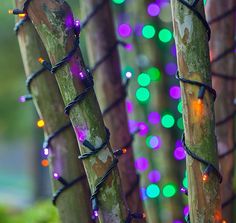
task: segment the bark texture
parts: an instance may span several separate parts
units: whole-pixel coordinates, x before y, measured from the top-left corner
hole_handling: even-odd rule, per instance
[[[202,23],[195,14],[178,1],[172,0],[171,3],[177,53],[178,66],[181,77],[202,82],[211,85],[209,53],[206,30]],[[183,113],[186,144],[189,148],[194,153],[218,167],[217,147],[216,138],[214,132],[215,128],[214,105],[212,94],[206,91],[200,110],[195,108],[195,104],[198,96],[199,87],[184,83],[181,83],[181,89],[183,104]],[[187,155],[187,168],[189,191],[190,218],[191,222],[222,222],[221,210],[220,189],[219,180],[214,173],[211,173],[207,182],[202,181],[202,176],[206,166]],[[199,1],[196,7],[199,12],[204,16],[204,9],[203,2]],[[188,0],[187,2],[191,4],[193,1]]]
[[[74,22],[72,13],[70,8],[64,1],[46,0],[40,1],[32,1],[29,6],[28,11],[29,16],[32,21],[44,44],[51,62],[53,66],[68,54],[72,50],[75,39],[73,27]],[[81,155],[91,151],[81,143],[82,139],[86,139],[97,148],[105,141],[106,133],[100,109],[94,91],[90,90],[83,100],[75,105],[71,110],[69,116],[74,128],[79,144]],[[124,222],[128,214],[122,192],[120,180],[117,167],[111,173],[98,194],[99,208],[99,222]],[[82,72],[88,79],[88,74],[85,67],[79,47],[68,63],[58,69],[55,75],[64,103],[68,104],[85,89],[84,82],[80,77],[79,73]],[[92,192],[95,190],[95,186],[104,175],[112,163],[114,158],[109,143],[103,150],[83,161],[89,184]]]
[[[236,17],[234,12],[232,14],[219,21],[214,23],[211,25],[212,33],[210,44],[211,59],[213,60],[230,48],[235,44],[235,33]],[[213,76],[213,87],[216,89],[218,97],[215,104],[216,118],[216,123],[224,119],[235,110],[234,99],[236,86],[236,82],[231,80],[226,80],[219,77]],[[220,165],[223,177],[223,181],[221,186],[222,202],[229,200],[234,194],[233,189],[234,157],[235,153],[231,153],[220,159]],[[234,118],[216,127],[216,133],[218,144],[218,148],[219,156],[227,152],[228,152],[234,148],[234,139],[235,133]],[[212,63],[212,73],[218,73],[228,75],[234,75],[236,70],[236,58],[232,49],[232,52],[220,60]],[[233,8],[236,4],[235,0],[222,1],[218,0],[209,0],[207,3],[207,16],[209,21],[223,14],[227,11]],[[233,202],[223,209],[223,217],[228,222],[233,222]]]
[[[31,91],[36,108],[39,115],[45,122],[45,126],[44,130],[46,139],[51,134],[69,122],[63,111],[64,105],[61,95],[54,76],[47,71],[46,71],[33,80],[31,86]],[[72,127],[68,128],[52,140],[49,154],[51,178],[54,192],[63,186],[58,181],[53,178],[53,172],[57,173],[69,182],[85,174],[82,161],[78,160],[79,152],[77,141]],[[89,196],[90,192],[87,180],[85,177],[83,180],[77,183],[72,187],[61,194],[58,199],[56,205],[58,209],[61,220],[63,223],[92,222],[91,219],[90,201]],[[41,57],[48,58],[46,51],[38,35],[31,22],[27,21],[18,31],[18,38],[26,75],[28,77],[42,67],[38,62],[38,58]],[[20,2],[17,2],[17,7],[21,7]]]
[[[95,85],[95,89],[102,112],[103,111],[120,98],[125,95],[125,90],[122,85],[120,65],[118,50],[119,44],[114,48],[117,41],[114,28],[112,12],[109,1],[108,1],[90,21],[86,30],[86,39],[90,65],[92,67],[105,56],[110,53],[109,57],[94,71]],[[111,133],[111,145],[114,150],[124,147],[131,139],[128,126],[128,123],[125,105],[125,96],[116,106],[104,115],[104,120]],[[127,153],[120,158],[118,166],[122,181],[122,187],[124,192],[127,193],[137,180],[136,169],[135,171],[132,145],[127,149]],[[132,212],[142,212],[142,203],[139,194],[139,187],[138,184],[131,195],[127,197],[128,206]],[[81,1],[81,6],[84,17],[92,11],[101,0],[88,0],[86,1]]]

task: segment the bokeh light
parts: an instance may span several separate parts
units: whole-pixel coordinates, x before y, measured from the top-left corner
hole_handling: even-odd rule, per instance
[[[155,125],[159,123],[160,123],[160,121],[161,117],[158,112],[150,112],[148,116],[148,120],[150,124]]]
[[[154,198],[158,197],[160,193],[160,189],[159,189],[158,185],[154,184],[151,184],[147,187],[146,191],[146,195],[150,198]]]
[[[140,157],[136,159],[135,162],[135,166],[138,171],[142,172],[148,169],[149,165],[148,159],[144,157]]]
[[[172,86],[169,91],[169,93],[171,97],[171,98],[176,99],[180,99],[181,95],[181,90],[179,86]]]
[[[181,116],[179,119],[178,117],[177,124],[177,125],[180,130],[184,130],[183,118]]]
[[[154,149],[155,149],[155,150],[160,148],[161,146],[161,138],[158,136],[148,136],[146,139],[146,143],[149,148]]]
[[[153,16],[158,16],[160,12],[160,7],[155,3],[150,3],[147,8],[147,11],[149,15],[155,17]]]
[[[128,114],[133,112],[133,104],[131,100],[127,99],[126,100],[126,109]]]
[[[152,81],[159,81],[161,78],[161,73],[159,69],[155,67],[152,67],[148,69],[147,72],[149,75]]]
[[[156,183],[160,181],[161,177],[161,175],[159,171],[157,170],[153,170],[149,172],[148,177],[149,181],[152,183]]]
[[[154,37],[156,32],[154,27],[151,25],[145,25],[142,30],[142,34],[144,38],[149,39],[153,38]]]
[[[158,35],[159,38],[161,42],[165,43],[169,42],[172,38],[172,34],[170,30],[165,28],[163,29],[161,29]]]
[[[167,114],[163,116],[161,120],[161,122],[162,126],[166,128],[170,128],[173,127],[173,126],[175,122],[175,120],[173,116],[169,114]]]
[[[163,192],[163,196],[168,198],[172,197],[176,194],[176,190],[177,191],[175,186],[172,184],[168,184],[163,187],[163,191],[161,192]]]
[[[149,131],[148,125],[144,122],[139,122],[138,125],[139,133],[138,131],[139,136],[143,136],[142,137],[147,135]]]
[[[139,85],[143,87],[146,87],[150,84],[151,80],[149,75],[145,73],[141,73],[138,77],[138,81],[137,79]]]
[[[138,101],[142,102],[146,102],[150,97],[150,93],[148,89],[146,88],[141,87],[137,89],[136,93],[136,97]]]
[[[116,4],[121,4],[125,2],[125,0],[111,0]]]
[[[178,67],[177,69],[177,64],[173,62],[170,62],[165,65],[165,70],[166,74],[171,75],[175,75],[176,74]]]
[[[177,110],[180,111],[178,112],[182,114],[183,110],[183,106],[182,101],[181,99],[180,102],[178,103]]]
[[[175,147],[174,154],[175,159],[180,160],[186,159],[185,158],[186,156],[185,151],[183,147],[177,147],[176,149]]]
[[[130,25],[125,23],[124,24],[120,24],[118,28],[118,33],[121,37],[126,38],[130,37],[132,33],[132,29]]]

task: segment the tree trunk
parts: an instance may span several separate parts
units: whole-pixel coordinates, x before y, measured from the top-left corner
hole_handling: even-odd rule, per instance
[[[110,52],[109,57],[94,71],[95,83],[95,88],[101,109],[103,111],[119,99],[125,95],[125,90],[122,84],[120,66],[117,45],[115,49],[111,50],[117,42],[114,29],[113,18],[111,8],[108,0],[103,7],[89,23],[88,26],[86,38],[90,64],[93,66]],[[106,126],[110,129],[111,135],[111,145],[114,150],[124,147],[131,139],[128,126],[128,123],[125,105],[125,96],[123,99],[104,115],[104,119]],[[127,193],[137,180],[136,169],[135,171],[132,146],[130,146],[125,155],[121,157],[118,166],[122,181],[122,188]],[[128,207],[134,212],[143,212],[142,207],[142,203],[139,194],[139,186],[138,184],[130,196],[127,197]],[[92,11],[100,1],[98,0],[88,0],[86,1],[81,1],[81,6],[84,17]]]
[[[101,113],[95,94],[91,86],[91,82],[90,75],[87,71],[84,64],[79,47],[78,47],[70,58],[70,61],[57,69],[55,73],[56,79],[60,89],[64,102],[67,106],[67,112],[69,116],[76,134],[80,149],[81,154],[84,155],[91,152],[93,148],[87,149],[90,144],[95,147],[95,154],[87,156],[83,161],[88,180],[92,193],[95,195],[92,200],[94,214],[97,215],[97,209],[99,206],[99,218],[100,222],[124,222],[128,215],[121,188],[121,184],[117,168],[115,167],[116,161],[111,150],[109,143],[103,147],[101,151],[97,152],[102,143],[106,143],[109,134],[106,132]],[[47,50],[52,66],[59,62],[72,50],[76,40],[74,26],[74,19],[70,7],[64,1],[46,0],[40,1],[32,1],[28,8],[28,14],[40,36]],[[83,98],[71,107],[69,105],[79,95]],[[103,178],[109,169],[111,170],[104,182]],[[102,181],[101,188],[98,184]]]
[[[30,86],[30,90],[32,94],[34,103],[37,109],[39,115],[45,122],[45,138],[69,122],[69,119],[63,114],[64,105],[54,76],[47,71],[45,71],[33,80]],[[63,186],[53,178],[53,173],[57,173],[68,182],[70,182],[79,177],[85,175],[85,172],[81,161],[77,158],[79,154],[78,145],[72,127],[69,127],[56,137],[52,141],[49,154],[51,178],[53,186],[53,191],[55,192]],[[86,178],[85,178],[61,194],[56,203],[58,208],[60,217],[63,223],[69,222],[71,223],[80,221],[81,222],[91,222],[91,216],[89,196],[90,192]],[[18,38],[21,52],[25,69],[26,75],[28,77],[33,73],[41,68],[39,63],[37,61],[38,57],[42,57],[47,58],[47,54],[43,45],[38,35],[31,22],[27,21],[18,31]],[[79,202],[82,198],[83,203]],[[20,6],[18,2],[16,6]],[[56,113],[53,111],[59,111]]]
[[[180,76],[187,79],[198,81],[211,85],[209,54],[207,39],[206,30],[199,18],[187,7],[179,1],[171,0],[173,22],[177,49],[177,57]],[[214,134],[215,125],[214,110],[213,96],[207,89],[203,98],[198,97],[200,87],[191,84],[180,82],[183,104],[183,112],[185,135],[185,141],[187,146],[193,153],[212,164],[218,169],[217,147],[216,138]],[[222,222],[221,212],[220,189],[219,178],[216,171],[212,171],[208,177],[206,177],[207,166],[187,155],[186,164],[187,168],[189,191],[190,218],[191,222]],[[203,1],[199,1],[195,9],[204,16],[204,10]],[[187,3],[192,4],[192,1],[188,0]]]
[[[230,48],[235,44],[235,22],[236,20],[235,13],[232,14],[219,21],[212,24],[212,36],[210,44],[211,59],[213,60]],[[218,98],[215,105],[216,117],[216,123],[228,116],[235,110],[234,99],[235,91],[236,87],[235,82],[230,79],[222,79],[221,77],[213,76],[213,85],[217,92]],[[221,191],[223,203],[231,198],[234,194],[233,189],[234,156],[234,153],[230,153],[226,156],[223,156],[220,160],[221,171],[224,178],[221,187]],[[218,150],[220,156],[232,150],[234,146],[234,136],[235,132],[234,125],[234,118],[216,127],[216,134],[218,142]],[[221,0],[215,1],[209,0],[207,3],[207,15],[209,21],[223,14],[234,7],[235,7],[236,0],[220,1]],[[218,73],[227,75],[234,75],[236,69],[235,56],[232,49],[232,52],[220,60],[212,64],[212,73]],[[233,202],[223,209],[223,215],[227,222],[233,222]]]

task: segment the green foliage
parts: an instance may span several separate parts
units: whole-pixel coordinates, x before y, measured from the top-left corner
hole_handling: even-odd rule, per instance
[[[56,208],[50,202],[46,201],[48,202],[41,202],[32,207],[27,209],[22,212],[17,212],[4,207],[0,207],[0,223],[60,223],[60,222]]]

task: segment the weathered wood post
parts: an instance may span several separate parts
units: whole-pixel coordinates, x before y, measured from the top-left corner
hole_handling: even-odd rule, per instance
[[[205,22],[203,1],[177,0],[171,0],[173,22],[177,52],[177,56],[179,72],[177,76],[180,81],[183,104],[183,112],[185,135],[185,148],[188,154],[186,162],[187,168],[189,191],[190,218],[191,222],[222,222],[221,210],[220,185],[221,178],[218,171],[218,159],[216,138],[214,132],[215,128],[214,105],[214,91],[211,87],[210,65],[208,44],[209,32],[207,25]]]
[[[235,74],[236,68],[236,60],[233,48],[236,48],[235,37],[236,18],[234,13],[236,5],[236,0],[220,1],[216,1],[208,0],[206,7],[206,11],[207,17],[210,22],[212,31],[212,37],[210,43],[210,53],[212,62],[213,86],[216,90],[218,95],[215,106],[216,116],[216,123],[219,123],[227,117],[234,113],[236,114],[234,101],[236,85],[236,78]],[[229,200],[234,195],[233,188],[234,159],[235,155],[234,152],[235,142],[234,140],[235,134],[234,115],[229,120],[216,126],[216,133],[218,144],[218,150],[220,158],[220,165],[223,177],[224,178],[221,187],[222,201],[223,203]],[[230,204],[223,208],[223,216],[227,222],[233,222],[233,201]],[[215,59],[223,54],[230,49],[229,54],[225,54],[220,60]],[[219,17],[231,11],[227,16]]]
[[[121,72],[118,51],[119,43],[115,35],[114,25],[111,7],[109,1],[105,1],[104,5],[99,12],[97,12],[93,19],[89,21],[85,30],[86,32],[87,48],[91,67],[95,66],[94,74],[96,94],[102,111],[106,111],[104,114],[104,119],[106,126],[110,129],[111,135],[111,144],[113,149],[122,148],[131,141],[131,136],[129,132],[128,123],[125,105],[126,90],[122,83],[121,76]],[[134,162],[132,146],[130,144],[125,155],[121,157],[118,166],[121,177],[122,187],[124,192],[127,193],[137,181],[137,177]],[[133,192],[127,198],[128,207],[134,212],[142,212],[142,202],[140,198],[138,184]],[[86,1],[81,1],[81,10],[85,18],[94,10],[101,1],[97,0],[88,0]],[[99,61],[104,61],[97,67]]]
[[[38,75],[34,79],[32,75],[43,68],[38,61],[39,56],[40,57],[48,58],[46,51],[35,29],[28,18],[25,23],[18,27],[17,34],[26,74],[27,77],[29,90],[33,97],[33,101],[40,117],[44,120],[45,124],[44,130],[46,139],[58,130],[63,126],[68,125],[66,128],[57,135],[51,139],[47,147],[44,147],[45,157],[49,156],[50,164],[50,172],[53,188],[53,192],[55,193],[64,186],[53,176],[57,174],[69,183],[77,179],[82,178],[62,193],[56,198],[55,203],[58,209],[60,217],[63,223],[70,222],[70,223],[83,222],[92,222],[91,217],[91,207],[89,199],[90,192],[84,169],[82,163],[82,161],[78,160],[79,152],[77,141],[71,125],[68,126],[69,120],[63,112],[64,106],[59,89],[54,76],[45,70],[38,72]],[[21,5],[18,2],[17,7]],[[20,100],[24,100],[23,96]]]
[[[113,155],[109,142],[109,133],[105,128],[99,106],[93,88],[93,82],[90,75],[86,69],[78,46],[79,40],[79,25],[77,21],[74,23],[74,19],[70,7],[64,1],[46,0],[40,1],[26,1],[23,9],[27,12],[44,44],[50,59],[52,66],[42,59],[41,63],[51,71],[55,76],[66,106],[65,111],[69,116],[76,134],[80,149],[81,154],[90,187],[92,195],[91,200],[94,215],[99,217],[100,222],[125,222],[129,215],[121,188],[121,184],[117,168],[116,169],[117,160]]]

